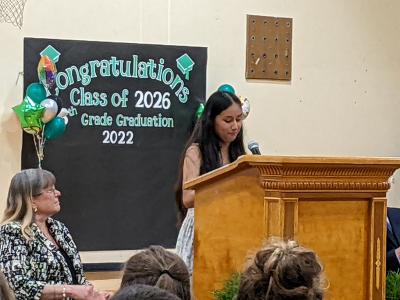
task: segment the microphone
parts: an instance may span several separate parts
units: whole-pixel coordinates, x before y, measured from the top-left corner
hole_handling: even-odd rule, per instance
[[[259,148],[259,144],[255,141],[253,140],[248,143],[248,148],[251,152],[252,154],[257,155],[261,155],[260,149]]]

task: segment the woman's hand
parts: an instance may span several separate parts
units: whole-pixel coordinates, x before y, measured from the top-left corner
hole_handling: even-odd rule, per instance
[[[111,298],[114,294],[114,292],[106,291],[100,291],[99,293],[104,296],[105,299],[107,300],[111,299]]]
[[[104,300],[108,299],[105,295],[95,290],[93,286],[89,285],[73,285],[67,287],[67,296],[77,300]]]

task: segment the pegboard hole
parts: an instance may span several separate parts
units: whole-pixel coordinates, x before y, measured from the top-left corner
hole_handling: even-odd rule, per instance
[[[266,53],[264,53],[263,56],[264,59],[268,58],[267,57]]]
[[[255,36],[251,36],[251,40],[255,40]]]
[[[275,70],[274,73],[276,75],[278,75],[278,70]]]
[[[278,58],[278,54],[275,54],[275,59],[277,59]]]
[[[256,22],[256,20],[253,19],[252,22],[254,25]]]

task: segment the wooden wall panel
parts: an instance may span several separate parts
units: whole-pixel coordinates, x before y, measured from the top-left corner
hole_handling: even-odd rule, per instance
[[[370,231],[369,212],[371,202],[367,199],[363,200],[341,199],[325,199],[320,201],[304,199],[299,199],[298,225],[297,239],[301,244],[314,250],[321,259],[325,268],[326,275],[330,285],[326,299],[336,300],[337,299],[343,300],[368,299],[368,289],[365,288],[368,286],[370,276],[369,271],[369,263],[365,258],[369,256]],[[331,294],[335,295],[335,298],[330,297]]]

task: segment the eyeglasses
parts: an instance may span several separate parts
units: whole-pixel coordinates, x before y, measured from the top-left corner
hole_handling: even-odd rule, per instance
[[[44,193],[53,193],[51,194],[56,195],[56,191],[57,191],[55,187],[53,187],[47,190],[45,190],[37,194],[33,195],[35,197],[42,195]]]

